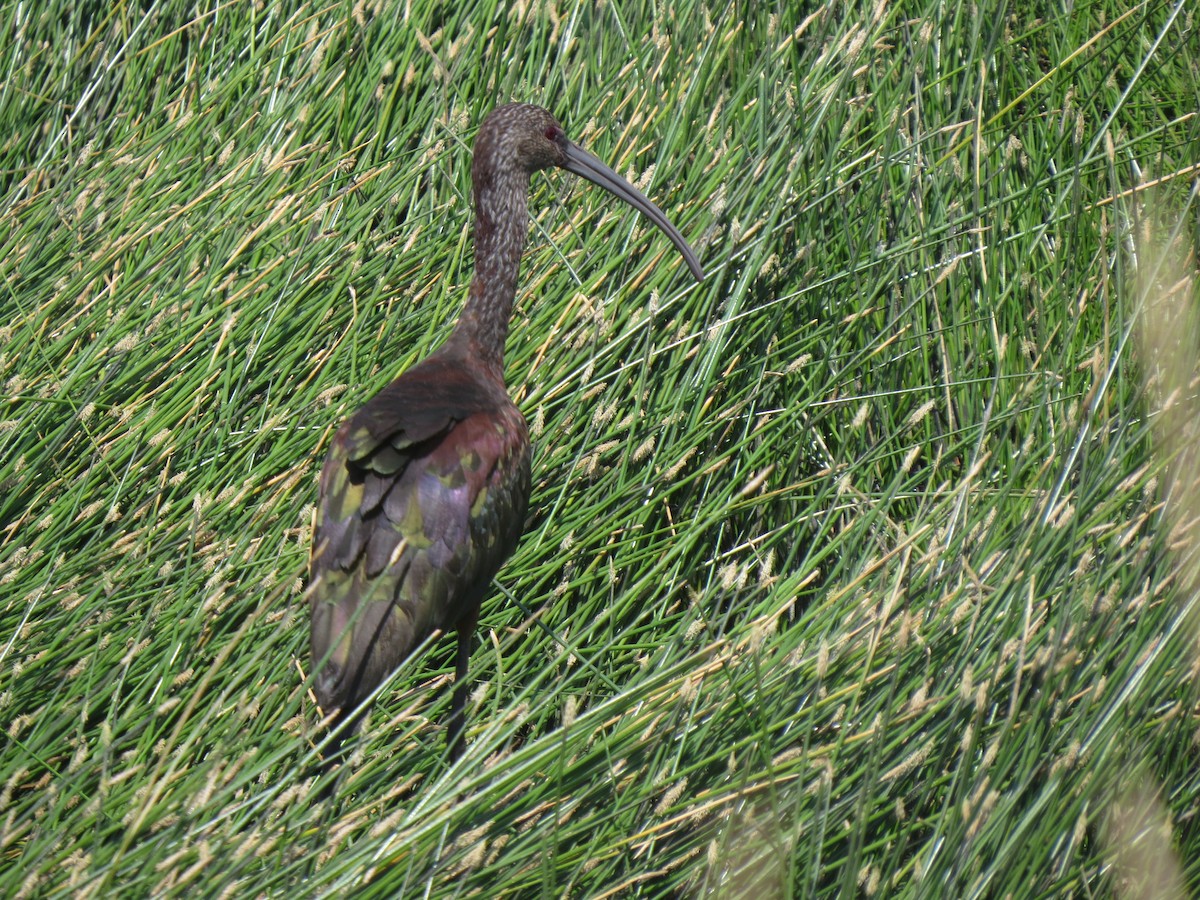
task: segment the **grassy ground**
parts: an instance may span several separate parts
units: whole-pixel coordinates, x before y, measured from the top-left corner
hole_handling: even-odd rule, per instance
[[[207,3],[71,4],[0,5],[0,304],[0,881],[5,895],[416,895],[679,896],[1171,896],[1200,889],[1196,692],[1197,515],[1196,273],[1200,28],[1189,3],[759,5],[559,4]],[[466,756],[449,768],[443,751],[452,642],[442,639],[390,682],[335,800],[322,797],[313,766],[322,732],[308,688],[305,570],[319,462],[338,421],[447,334],[470,278],[469,142],[487,109],[511,98],[550,106],[574,137],[644,188],[693,242],[710,273],[697,287],[662,236],[598,191],[561,173],[534,178],[535,217],[507,354],[510,383],[535,435],[534,494],[526,535],[482,610]]]

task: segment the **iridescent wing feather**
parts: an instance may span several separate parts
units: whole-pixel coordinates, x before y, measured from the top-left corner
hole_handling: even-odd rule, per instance
[[[312,660],[319,669],[315,685],[322,708],[350,708],[362,700],[435,629],[447,630],[472,621],[485,591],[505,558],[512,553],[523,526],[530,483],[527,425],[500,385],[492,385],[436,354],[389,385],[340,427],[321,473],[321,496],[311,558]]]

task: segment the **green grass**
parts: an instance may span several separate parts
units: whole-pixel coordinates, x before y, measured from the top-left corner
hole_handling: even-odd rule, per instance
[[[1146,897],[1200,891],[1195,612],[1198,578],[1196,244],[1200,133],[1200,25],[1188,3],[758,5],[632,4],[491,6],[363,3],[185,3],[0,5],[0,587],[0,893],[7,895],[322,895]],[[319,463],[338,422],[447,335],[470,277],[469,147],[482,115],[510,98],[548,105],[577,140],[642,186],[696,246],[709,277],[695,286],[667,241],[611,198],[564,173],[540,176],[507,359],[509,382],[535,436],[534,491],[526,534],[482,609],[465,757],[449,768],[444,741],[453,642],[443,638],[390,681],[333,801],[313,768],[323,731],[307,683],[306,565]]]

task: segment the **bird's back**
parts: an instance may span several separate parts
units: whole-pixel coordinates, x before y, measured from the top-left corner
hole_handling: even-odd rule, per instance
[[[471,623],[491,580],[515,546],[523,525],[530,487],[530,450],[525,420],[499,384],[449,353],[430,357],[385,388],[339,428],[324,465],[311,564],[312,660],[320,668],[315,684],[322,708],[348,709],[358,704],[432,632]]]

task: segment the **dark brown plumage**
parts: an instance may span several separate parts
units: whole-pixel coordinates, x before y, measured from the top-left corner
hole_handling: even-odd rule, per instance
[[[470,644],[480,604],[496,572],[515,547],[522,530],[530,491],[530,446],[525,420],[508,396],[503,375],[504,348],[527,227],[527,200],[531,173],[556,165],[604,187],[646,215],[673,240],[697,279],[704,277],[697,258],[677,231],[651,202],[597,159],[567,140],[561,127],[546,110],[522,103],[495,109],[482,123],[474,146],[475,269],[466,304],[452,333],[440,348],[385,387],[338,428],[323,468],[311,561],[311,651],[316,697],[323,710],[349,716],[420,643],[436,630],[458,632],[457,672],[449,741],[452,758],[459,754]]]

